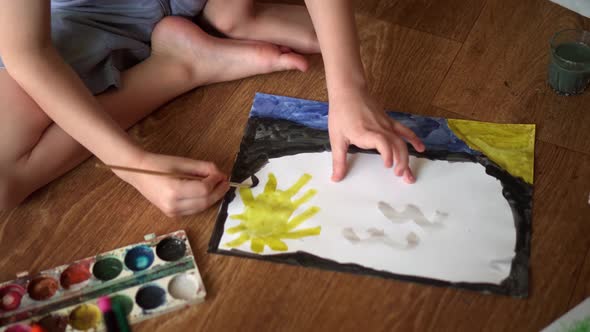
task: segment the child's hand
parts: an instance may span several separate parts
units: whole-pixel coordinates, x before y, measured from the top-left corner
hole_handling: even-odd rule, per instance
[[[202,181],[196,180],[176,179],[176,178],[120,171],[114,171],[117,175],[137,189],[144,196],[165,214],[170,217],[188,215],[203,211],[222,198],[229,188],[227,176],[220,172],[214,163],[179,157],[147,153],[137,165],[129,165],[130,167],[167,172],[174,172],[204,177]]]
[[[377,149],[383,159],[386,168],[390,168],[395,163],[394,173],[398,176],[404,176],[404,180],[408,183],[415,183],[415,178],[409,166],[409,158],[406,144],[402,138],[406,139],[417,151],[421,152],[425,149],[424,145],[416,135],[408,128],[390,118],[378,104],[365,92],[354,91],[350,93],[345,93],[331,99],[329,109],[329,132],[332,149],[333,167],[332,180],[337,181],[343,179],[347,171],[347,161],[346,157],[349,144],[353,144],[364,149]]]

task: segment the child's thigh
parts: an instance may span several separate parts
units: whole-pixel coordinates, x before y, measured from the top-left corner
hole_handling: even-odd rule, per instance
[[[65,61],[73,68],[94,95],[106,91],[109,87],[120,87],[120,73],[145,60],[150,54],[150,44],[152,31],[161,19],[167,16],[174,15],[193,17],[199,13],[203,5],[202,0],[53,0],[51,16],[52,38],[53,43]]]
[[[46,115],[21,87],[13,80],[5,69],[0,69],[0,164],[4,165],[14,162],[27,155],[36,144],[43,133],[52,122],[50,118]]]

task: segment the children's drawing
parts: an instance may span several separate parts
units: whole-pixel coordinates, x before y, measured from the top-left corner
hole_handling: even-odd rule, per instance
[[[514,124],[491,125],[488,123],[464,120],[448,119],[448,125],[455,135],[459,137],[473,149],[483,152],[486,156],[512,174],[523,179],[528,183],[533,183],[534,149],[534,130],[531,130],[531,125]]]
[[[277,180],[274,174],[270,173],[263,193],[254,198],[251,188],[244,187],[239,190],[241,198],[246,208],[244,213],[232,215],[229,218],[242,221],[239,225],[226,230],[227,234],[235,234],[240,233],[239,237],[225,244],[228,247],[233,248],[238,247],[250,240],[252,252],[262,253],[265,246],[276,251],[285,251],[289,248],[283,239],[297,239],[310,236],[319,235],[321,230],[320,226],[295,230],[300,225],[308,219],[314,216],[320,209],[316,206],[312,206],[297,216],[291,218],[295,210],[311,199],[316,193],[316,189],[310,189],[297,200],[292,199],[309,181],[312,175],[306,174],[302,175],[296,183],[286,190],[277,190]]]
[[[398,211],[385,202],[381,201],[378,204],[379,210],[391,221],[395,223],[403,223],[411,220],[423,227],[438,227],[442,226],[442,220],[448,217],[448,213],[442,212],[436,209],[431,219],[426,218],[420,208],[413,204],[406,205],[402,211]]]
[[[409,146],[410,164],[418,178],[416,184],[408,185],[386,168],[376,151],[350,147],[348,152],[353,162],[345,179],[337,184],[331,181],[332,162],[327,120],[328,108],[327,103],[257,93],[232,172],[232,181],[246,183],[254,179],[268,179],[265,186],[258,185],[250,189],[230,189],[223,200],[209,247],[212,252],[384,277],[523,297],[528,294],[528,268],[530,241],[535,125],[486,123],[421,116],[396,112],[388,112],[392,118],[413,130],[426,146],[426,152],[418,153]],[[278,188],[276,179],[294,185],[284,190]],[[302,190],[309,183],[314,189]]]

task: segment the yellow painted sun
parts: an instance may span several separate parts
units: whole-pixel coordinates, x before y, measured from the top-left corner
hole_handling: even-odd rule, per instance
[[[227,229],[225,233],[232,234],[241,233],[239,237],[225,244],[228,248],[237,247],[251,240],[251,251],[258,253],[263,252],[265,246],[276,251],[285,251],[289,248],[283,239],[296,239],[309,236],[320,235],[321,226],[296,230],[294,229],[316,214],[320,209],[316,206],[312,206],[300,214],[291,218],[296,209],[308,201],[318,192],[312,188],[296,200],[291,200],[312,177],[308,174],[303,174],[294,185],[284,191],[277,189],[277,180],[274,174],[270,172],[263,193],[254,198],[250,188],[240,188],[239,193],[246,209],[242,214],[231,215],[229,218],[242,221],[239,225]]]

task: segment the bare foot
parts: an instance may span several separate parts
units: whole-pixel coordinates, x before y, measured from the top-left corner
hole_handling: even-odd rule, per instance
[[[204,32],[195,24],[183,18],[170,16],[165,18],[158,23],[152,34],[152,57],[161,57],[163,61],[170,62],[176,61],[192,73],[191,78],[194,82],[194,86],[234,80],[254,75],[286,70],[295,70],[306,71],[308,67],[306,59],[300,55],[271,44],[260,42],[231,40],[213,37]]]
[[[217,1],[209,0],[204,8],[203,17],[206,23],[225,35],[235,39],[264,41],[279,45],[286,46],[300,53],[311,54],[320,52],[319,43],[309,14],[305,6],[297,5],[266,3],[252,3],[248,1],[238,0],[234,1],[224,0]]]

